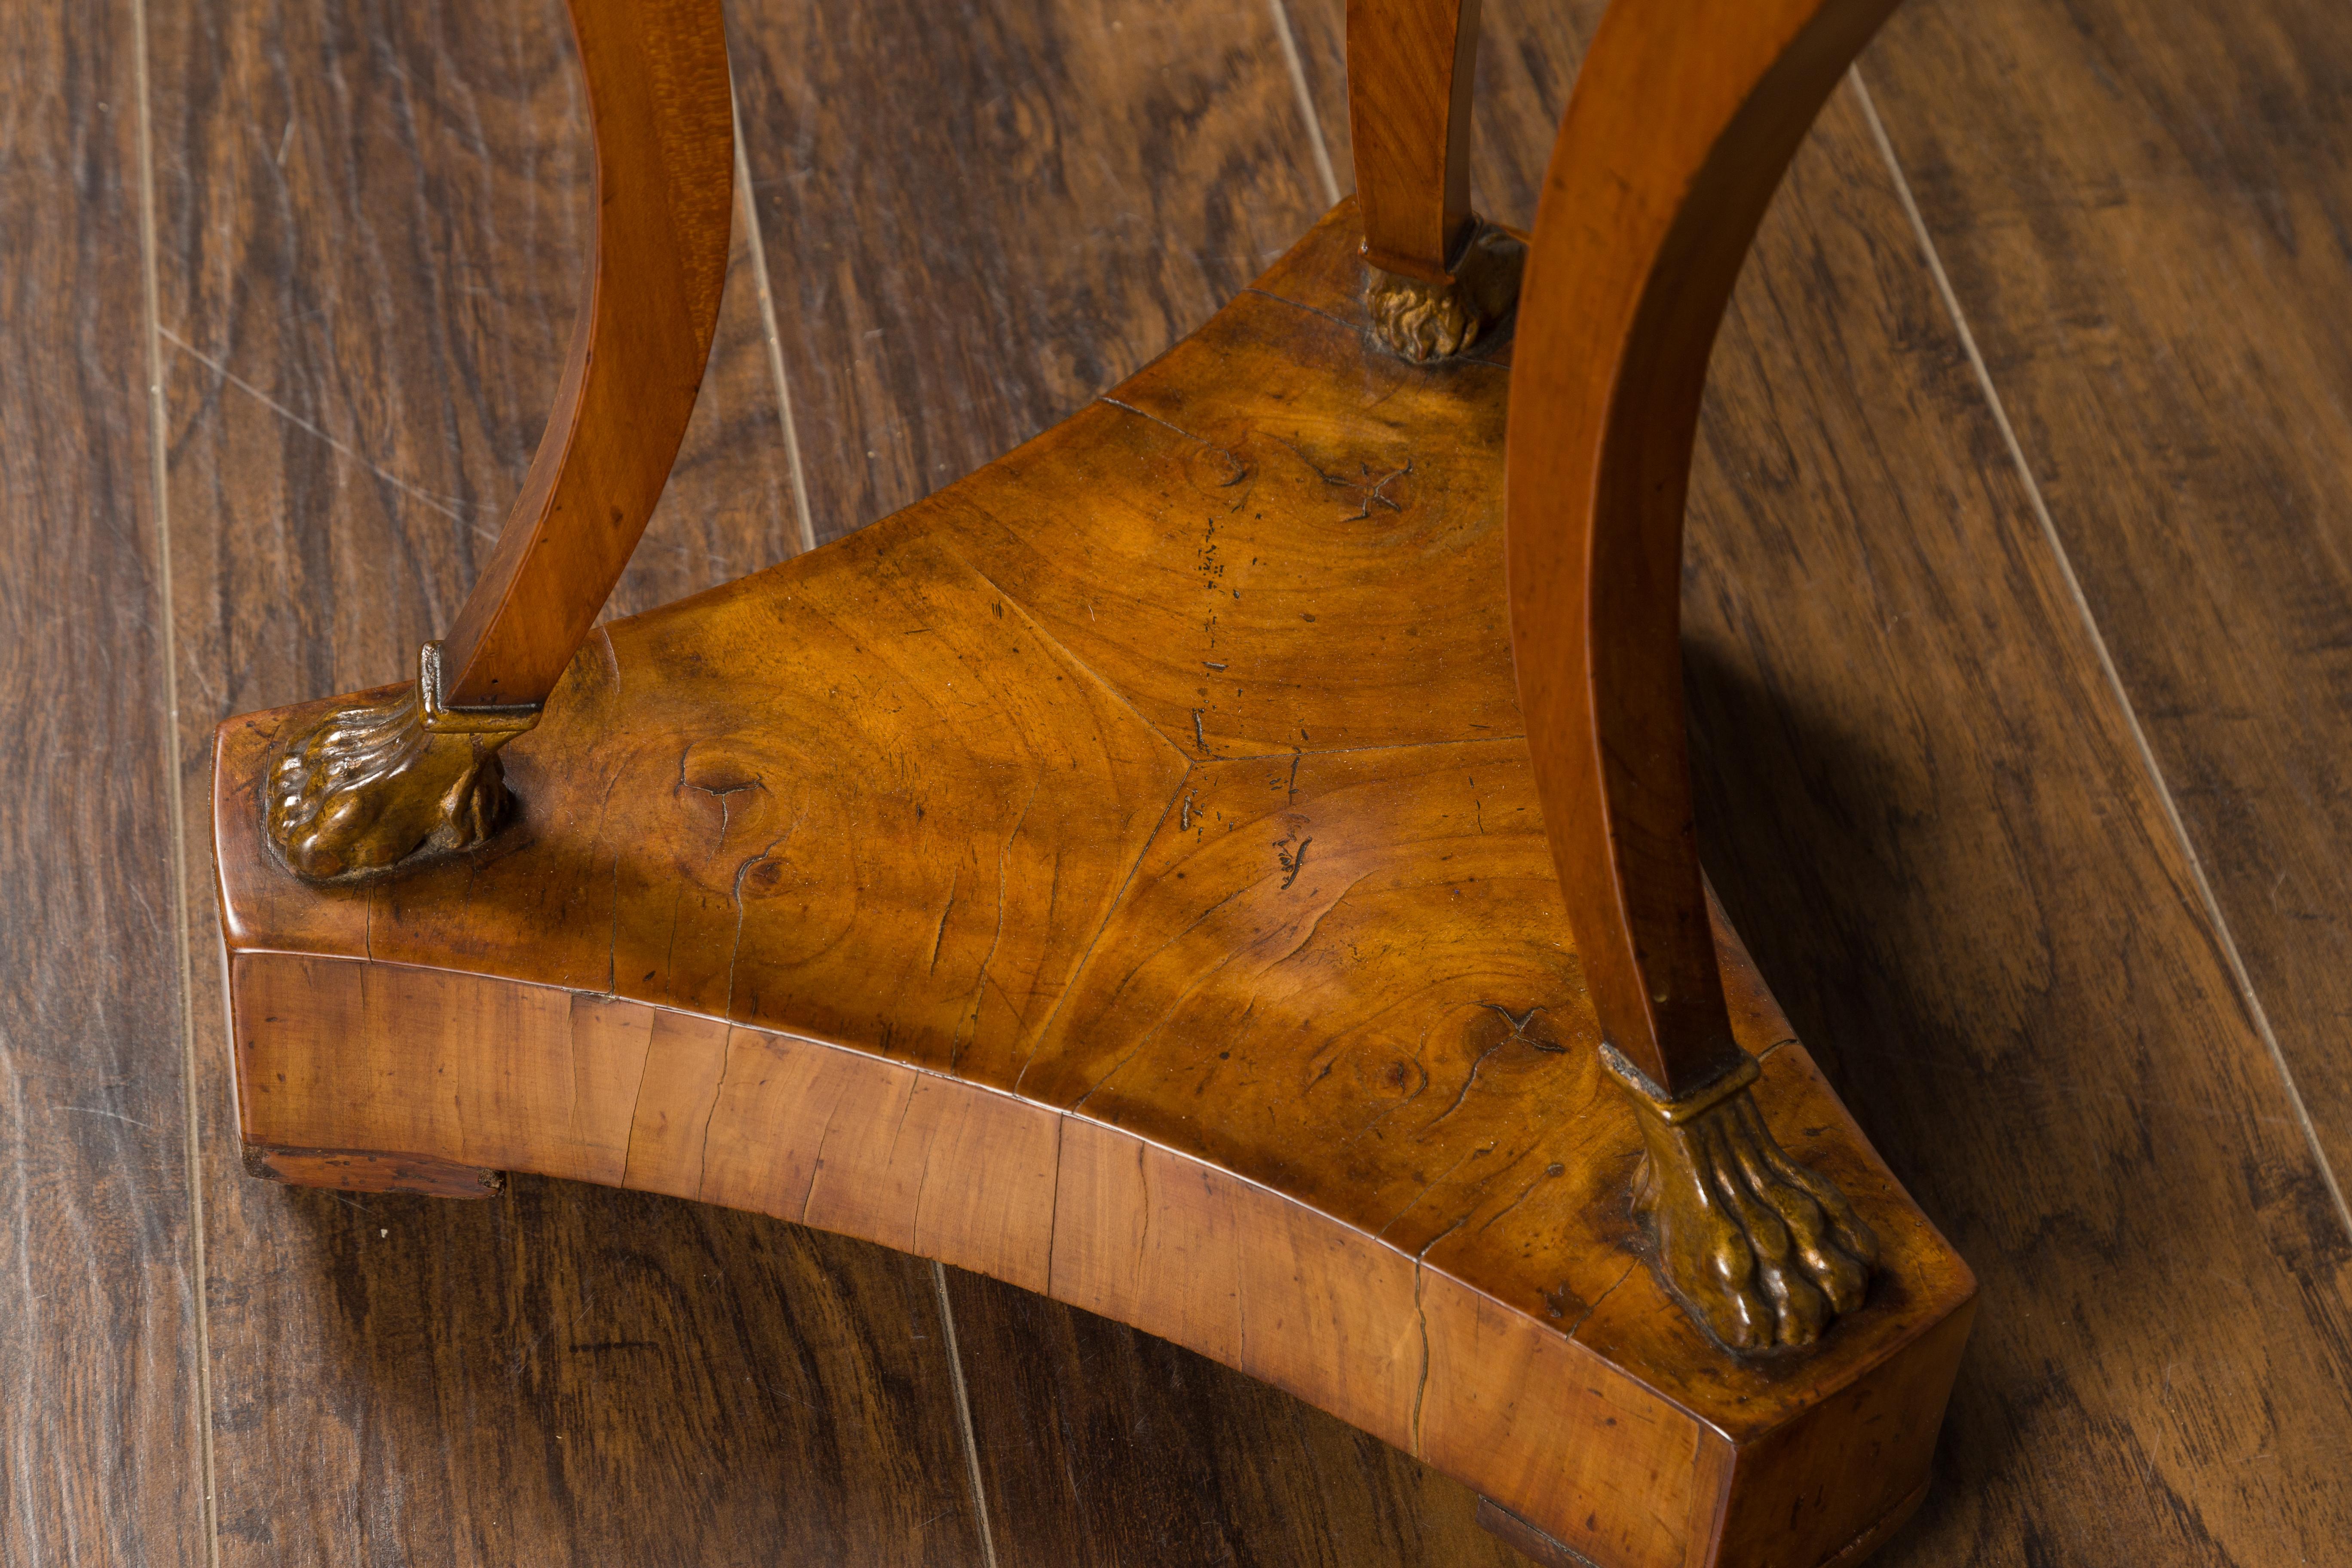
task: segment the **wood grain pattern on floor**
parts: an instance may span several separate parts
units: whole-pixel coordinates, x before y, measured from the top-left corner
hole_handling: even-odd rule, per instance
[[[2352,998],[2352,671],[2345,607],[2352,602],[2344,478],[2352,462],[2343,390],[2352,376],[2352,259],[2343,236],[2352,204],[2352,47],[2342,9],[2321,0],[2274,0],[2252,8],[2183,0],[2156,11],[2097,0],[2069,11],[2006,0],[1977,7],[1937,4],[1908,9],[1865,78],[2085,596],[2179,806],[2260,1004],[2339,1179],[2352,1173],[2352,1057],[2340,1045]],[[2001,103],[1999,115],[1965,114],[1969,101]]]
[[[526,1179],[478,1205],[287,1192],[244,1178],[232,1149],[200,748],[221,715],[384,680],[445,624],[492,540],[551,399],[585,247],[583,114],[558,0],[144,0],[163,424],[152,426],[139,202],[138,7],[37,0],[0,19],[16,83],[0,146],[0,698],[16,743],[0,751],[0,1263],[22,1297],[0,1321],[0,1562],[203,1563],[1504,1563],[1457,1488],[1293,1400],[1115,1323],[833,1236],[663,1200]],[[2352,1240],[2316,1147],[2352,1163],[2352,1074],[2331,1027],[2346,1012],[2345,682],[2352,572],[2331,503],[2345,467],[2352,15],[2322,0],[1911,0],[1826,112],[1768,220],[1717,350],[1693,490],[1688,647],[1704,848],[1726,905],[1859,1121],[1980,1273],[1984,1301],[1927,1506],[1878,1562],[2325,1562],[2352,1524],[2338,1458],[2352,1436]],[[639,610],[845,532],[929,492],[1062,417],[1208,315],[1349,184],[1339,0],[965,0],[942,7],[730,0],[746,183],[719,346],[679,471],[615,605]],[[1487,0],[1474,185],[1488,215],[1524,224],[1598,0]]]
[[[2036,1544],[2063,1561],[2297,1561],[2344,1529],[2348,1498],[2321,1479],[2352,1427],[2345,1233],[2194,886],[2189,858],[2119,701],[1924,255],[1857,89],[1833,99],[1769,217],[1716,353],[1693,487],[1686,614],[1702,837],[1712,876],[1807,1042],[1831,1067],[1852,1110],[1979,1272],[1984,1303],[1944,1439],[1944,1483],[1885,1561],[2003,1561]],[[1481,195],[1507,221],[1528,211],[1551,124],[1531,89],[1567,74],[1555,7],[1490,6],[1482,107]],[[1948,69],[1959,34],[1999,36],[2000,24],[1932,1],[1864,58],[1862,75],[1905,74],[1957,146],[1994,104],[1997,71],[1956,94]],[[2186,1255],[2230,1283],[2229,1328],[2175,1317],[2179,1279],[2144,1259]],[[2119,268],[2084,284],[2084,299],[2124,293]],[[2043,231],[2036,254],[2064,257],[2072,238]],[[2343,628],[2351,594],[2315,616]],[[2042,210],[2098,222],[2081,202]]]
[[[501,1200],[472,1205],[276,1191],[243,1175],[236,1151],[216,963],[194,970],[214,1353],[223,1563],[826,1561],[960,1565],[975,1560],[974,1523],[928,1267],[835,1237],[601,1189],[518,1180]],[[561,6],[299,7],[224,0],[158,17],[152,56],[159,126],[181,154],[165,163],[162,248],[172,458],[170,479],[191,842],[202,857],[208,733],[219,717],[284,694],[368,681],[446,618],[487,547],[551,397],[585,246],[583,133]],[[745,227],[712,367],[678,472],[619,601],[641,608],[767,563],[796,538],[778,403]],[[199,952],[218,942],[201,872],[189,911]]]
[[[1330,202],[1307,155],[1309,137],[1268,8],[1186,0],[877,1],[843,8],[753,2],[730,6],[730,40],[747,157],[773,289],[815,537],[827,540],[907,505],[1040,432],[1166,349],[1287,249]]]
[[[0,1563],[134,1562],[194,1568],[206,1554],[195,1216],[191,1199],[165,679],[169,653],[160,611],[143,285],[135,6],[97,3],[0,10],[6,106],[0,117]]]

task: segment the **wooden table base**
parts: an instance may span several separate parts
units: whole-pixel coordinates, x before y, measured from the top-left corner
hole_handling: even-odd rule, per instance
[[[1790,1153],[1842,1187],[1882,1247],[1869,1298],[1810,1352],[1742,1360],[1708,1340],[1647,1268],[1628,1201],[1643,1150],[1633,1110],[1602,1068],[1520,737],[1502,596],[1500,458],[1508,355],[1414,366],[1376,350],[1365,333],[1353,209],[1345,204],[1268,275],[1154,365],[1052,432],[916,507],[832,546],[592,637],[531,731],[503,752],[516,819],[486,847],[393,880],[317,886],[289,877],[266,846],[261,788],[274,758],[323,705],[239,717],[218,733],[215,805],[240,1124],[252,1170],[294,1183],[474,1195],[488,1172],[524,1170],[748,1208],[937,1258],[1137,1325],[1294,1393],[1470,1484],[1513,1540],[1610,1567],[1852,1562],[1916,1503],[1973,1306],[1974,1282],[1844,1114],[1727,931],[1718,929],[1738,1043],[1762,1064],[1756,1100]]]

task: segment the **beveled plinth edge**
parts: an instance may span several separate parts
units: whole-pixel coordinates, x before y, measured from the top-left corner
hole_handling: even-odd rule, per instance
[[[1828,1353],[1759,1374],[1690,1350],[1688,1325],[1641,1268],[1572,1331],[1441,1273],[1378,1237],[1201,1159],[1073,1113],[866,1052],[597,995],[472,974],[341,957],[248,951],[230,953],[229,978],[239,1126],[249,1149],[301,1152],[299,1166],[263,1155],[271,1173],[318,1182],[350,1176],[402,1190],[459,1190],[481,1169],[530,1172],[716,1203],[836,1231],[989,1275],[1171,1340],[1283,1389],[1437,1467],[1608,1568],[1682,1568],[1721,1561],[1815,1561],[1859,1534],[1924,1475],[1967,1327],[1967,1299],[1898,1300]],[[1798,1047],[1769,1054],[1765,1084],[1816,1119],[1826,1090]],[[1727,1418],[1730,1400],[1753,1413],[1744,1426]]]
[[[503,765],[520,802],[508,828],[462,857],[392,880],[317,887],[289,878],[259,841],[267,758],[330,704],[239,716],[217,732],[214,817],[241,1135],[268,1149],[358,1151],[593,1182],[769,1214],[954,1264],[1143,1328],[1297,1395],[1466,1483],[1605,1568],[1815,1563],[1859,1537],[1923,1477],[1975,1286],[1840,1105],[1720,924],[1734,1040],[1759,1064],[1755,1097],[1791,1155],[1836,1182],[1885,1244],[1884,1275],[1814,1347],[1767,1368],[1724,1354],[1647,1269],[1631,1196],[1643,1137],[1601,1064],[1514,700],[1499,530],[1507,337],[1425,367],[1371,347],[1347,203],[1256,285],[1100,403],[906,511],[751,577],[597,630]]]

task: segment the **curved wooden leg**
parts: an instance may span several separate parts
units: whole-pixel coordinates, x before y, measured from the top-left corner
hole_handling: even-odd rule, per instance
[[[715,329],[730,234],[734,147],[724,33],[717,0],[570,0],[594,139],[594,233],[584,295],[554,411],[492,557],[444,642],[426,647],[415,686],[362,696],[292,742],[275,765],[268,804],[269,838],[290,870],[315,881],[375,875],[476,846],[497,829],[507,804],[497,751],[530,726],[626,564],[660,495],[690,416]]]
[[[1874,1250],[1832,1184],[1787,1159],[1759,1116],[1740,1079],[1754,1068],[1732,1040],[1692,820],[1678,635],[1682,524],[1688,470],[1708,355],[1734,281],[1773,190],[1831,89],[1895,0],[1696,0],[1670,6],[1618,2],[1606,16],[1585,61],[1547,173],[1518,327],[1507,459],[1508,565],[1515,661],[1549,840],[1611,1061],[1641,1121],[1649,1154],[1639,1199],[1663,1278],[1695,1317],[1732,1350],[1759,1351],[1811,1343],[1831,1317],[1858,1306]]]
[[[1474,360],[1434,373],[1402,363],[1295,290],[1352,273],[1355,216],[1345,208],[1214,320],[1100,402],[936,499],[722,589],[601,627],[530,731],[499,753],[529,829],[392,887],[303,885],[281,874],[264,835],[267,762],[325,705],[238,717],[219,731],[212,798],[239,1131],[279,1179],[470,1191],[481,1168],[597,1182],[775,1215],[979,1270],[1177,1342],[1305,1398],[1462,1481],[1570,1552],[1612,1568],[1820,1567],[1883,1525],[1924,1477],[1974,1294],[1967,1271],[1849,1121],[1725,931],[1719,987],[1738,1061],[1759,1075],[1647,1142],[1661,1179],[1721,1194],[1752,1250],[1774,1215],[1789,1240],[1747,1259],[1756,1301],[1724,1335],[1795,1339],[1817,1324],[1795,1279],[1811,1266],[1843,1295],[1871,1237],[1891,1278],[1799,1360],[1734,1359],[1639,1261],[1632,1188],[1646,1146],[1610,1074],[1554,864],[1500,625],[1507,370]]]
[[[1527,248],[1518,237],[1479,219],[1471,207],[1467,165],[1480,0],[1349,0],[1347,24],[1350,118],[1368,270],[1367,302],[1376,340],[1407,360],[1423,362],[1464,353],[1509,313],[1516,301]]]

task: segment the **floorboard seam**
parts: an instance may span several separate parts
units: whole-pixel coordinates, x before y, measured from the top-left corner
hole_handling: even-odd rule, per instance
[[[967,1466],[984,1568],[998,1568],[977,1445],[944,1266],[935,1258],[930,1265],[949,1363],[961,1442]]]
[[[196,1355],[194,1411],[203,1491],[200,1517],[205,1563],[220,1568],[208,1313],[208,1286],[195,1035],[193,1014],[193,955],[188,908],[187,840],[180,752],[176,628],[168,496],[168,435],[158,276],[158,237],[155,216],[153,137],[145,0],[130,0],[137,100],[137,166],[143,322],[148,375],[151,504],[155,521],[157,630],[161,647],[164,785],[171,828],[173,941],[177,951],[178,1016],[184,1074],[184,1144],[188,1193]]]
[[[1310,146],[1328,204],[1337,205],[1341,194],[1327,142],[1304,68],[1303,59],[1285,0],[1266,0],[1308,136]]]
[[[767,350],[779,402],[779,415],[794,503],[799,553],[814,550],[817,544],[797,436],[795,414],[781,346],[781,334],[743,136],[734,81],[730,68],[729,89],[740,217],[746,227]]]
[[[2023,484],[2037,523],[2095,650],[2105,679],[2120,709],[2142,767],[2155,787],[2168,826],[2183,856],[2201,907],[2241,998],[2270,1058],[2346,1235],[2352,1237],[2352,1213],[2198,852],[2053,519],[1889,138],[1857,66],[1847,72],[1862,110],[2009,455]]]

